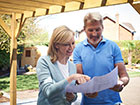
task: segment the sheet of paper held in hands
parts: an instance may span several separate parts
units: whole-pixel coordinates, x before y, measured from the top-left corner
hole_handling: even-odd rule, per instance
[[[66,91],[69,92],[75,92],[88,93],[92,93],[101,91],[107,89],[114,87],[117,83],[118,79],[118,67],[115,68],[109,73],[102,76],[97,76],[92,78],[92,79],[85,83],[80,85],[73,85],[71,84],[66,87]]]

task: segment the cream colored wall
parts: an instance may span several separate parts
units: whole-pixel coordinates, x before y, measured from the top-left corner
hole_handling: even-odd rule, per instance
[[[116,33],[116,28],[117,28],[115,23],[108,19],[105,19],[104,22],[104,27],[103,36],[108,39],[113,40],[118,40],[117,37],[118,37]],[[127,30],[123,27],[121,26],[119,26],[119,40],[133,40],[131,32]]]
[[[120,28],[120,40],[133,40],[133,38],[131,32],[130,32],[127,30],[121,27]]]
[[[29,48],[25,48],[23,54],[21,61],[21,65],[22,67],[26,65],[24,64],[28,64],[33,66],[34,68],[36,64],[36,61],[35,61],[37,53],[36,52],[36,48],[35,47],[31,47]],[[31,50],[31,56],[29,57],[25,57],[25,54],[26,50]]]
[[[104,25],[103,36],[108,39],[112,40],[116,40],[116,36],[117,38],[116,33],[116,26],[113,22],[108,19],[106,19],[106,21],[105,19],[103,23]]]

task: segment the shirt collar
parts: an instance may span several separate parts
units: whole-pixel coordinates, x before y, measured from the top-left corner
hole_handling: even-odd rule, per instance
[[[84,46],[89,45],[89,43],[87,39],[87,37],[83,42],[83,44],[86,45]],[[100,43],[104,43],[108,40],[102,36],[103,39],[102,39]]]

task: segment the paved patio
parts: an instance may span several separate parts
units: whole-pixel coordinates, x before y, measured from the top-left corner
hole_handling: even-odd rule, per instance
[[[130,78],[130,82],[129,83],[120,94],[121,94],[122,100],[124,105],[140,105],[140,77],[136,77],[134,78]]]

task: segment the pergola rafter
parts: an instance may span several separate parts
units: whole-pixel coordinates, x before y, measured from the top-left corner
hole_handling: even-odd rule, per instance
[[[32,17],[41,16],[51,14],[60,13],[64,12],[73,11],[90,8],[94,8],[104,6],[115,5],[119,4],[130,3],[135,10],[140,14],[140,0],[0,0],[0,14],[7,14],[12,16],[11,28],[10,26],[9,28],[1,18],[0,19],[0,24],[5,31],[6,32],[7,32],[11,39],[10,52],[10,66],[11,64],[10,71],[10,105],[16,105],[16,84],[17,66],[17,39],[22,28],[27,18]],[[18,20],[20,22],[17,22],[17,18]]]

